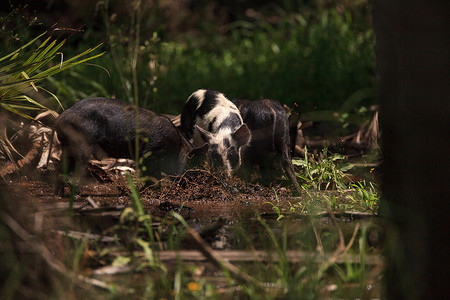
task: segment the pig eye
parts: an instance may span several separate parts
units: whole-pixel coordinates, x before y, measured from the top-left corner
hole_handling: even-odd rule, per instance
[[[235,147],[229,147],[227,150],[228,156],[233,155],[237,155],[237,151]]]

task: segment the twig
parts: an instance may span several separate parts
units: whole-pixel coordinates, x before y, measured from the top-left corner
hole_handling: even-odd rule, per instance
[[[125,291],[126,289],[122,287],[114,287],[114,289],[109,285],[105,282],[97,279],[86,277],[80,274],[77,278],[81,281],[85,282],[85,283],[89,284],[98,288],[101,288],[108,291],[116,290],[121,291]]]
[[[354,231],[352,237],[347,245],[344,250],[344,253],[348,253],[348,252],[352,246],[355,240],[357,233],[359,230],[360,225],[361,224],[357,223],[354,229]]]
[[[230,264],[231,263],[225,261],[205,242],[195,230],[191,228],[186,228],[186,234],[190,237],[190,241],[197,247],[208,260],[218,267],[227,270],[232,277],[239,279],[252,284],[260,288],[264,288],[258,280],[246,273],[240,270],[234,265]]]
[[[339,238],[339,245],[337,250],[335,252],[342,251],[345,249],[345,241],[341,228],[339,227],[337,219],[335,215],[334,215],[330,205],[327,203],[332,221],[336,228],[338,232]]]
[[[314,219],[310,218],[311,223],[315,236],[317,243],[317,249],[322,256],[324,255],[324,251],[322,243],[319,235],[313,220]]]
[[[317,273],[317,278],[320,278],[325,271],[332,265],[337,262],[338,258],[343,256],[346,255],[353,244],[360,226],[359,224],[356,225],[353,233],[352,237],[347,246],[346,247],[345,242],[342,231],[338,225],[337,220],[333,213],[332,212],[331,207],[329,207],[331,219],[333,220],[333,223],[336,227],[338,231],[339,237],[339,245],[332,255],[331,255],[325,263],[320,267],[318,272]],[[365,262],[360,262],[363,263]]]
[[[94,208],[98,208],[100,207],[98,203],[90,196],[89,195],[86,199]]]
[[[113,237],[109,236],[81,232],[69,230],[70,231],[56,230],[55,231],[53,231],[62,236],[66,236],[72,238],[72,239],[83,240],[87,238],[90,240],[94,240],[95,241],[97,240],[103,243],[111,243],[116,242],[118,238]]]
[[[102,267],[99,268],[92,271],[92,274],[95,275],[112,275],[128,273],[133,271],[134,270],[133,267],[127,264],[128,265],[124,265],[114,266],[110,265]]]
[[[69,272],[63,264],[58,261],[56,261],[48,249],[44,246],[34,241],[34,237],[23,228],[10,216],[4,212],[0,212],[0,216],[8,227],[13,231],[26,243],[42,257],[52,269],[62,274],[66,274]]]

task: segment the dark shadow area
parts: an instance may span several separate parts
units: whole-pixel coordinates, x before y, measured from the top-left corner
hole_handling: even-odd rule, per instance
[[[380,209],[382,213],[391,223],[387,229],[389,245],[386,250],[387,267],[385,279],[388,299],[443,299],[448,297],[450,291],[447,274],[450,266],[448,255],[450,253],[447,230],[449,225],[448,194],[448,181],[450,121],[450,63],[449,4],[444,2],[410,1],[391,1],[373,1],[375,33],[377,40],[377,52],[379,83],[379,98],[382,109],[381,122],[383,137],[383,202]]]

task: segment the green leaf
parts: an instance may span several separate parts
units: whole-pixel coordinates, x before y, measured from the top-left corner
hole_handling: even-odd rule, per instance
[[[332,155],[331,159],[333,162],[338,160],[342,160],[346,158],[344,157],[346,156],[336,153]]]
[[[127,265],[131,260],[131,259],[132,258],[123,256],[119,256],[115,258],[111,265],[115,267]]]
[[[13,60],[21,51],[34,43],[34,42],[47,33],[48,32],[45,32],[39,35],[35,38],[23,46],[9,54],[1,58],[0,57],[0,61],[6,60],[7,59],[11,57],[12,57]]]
[[[292,159],[292,164],[297,166],[306,167],[308,164],[305,160],[301,159]]]
[[[350,163],[346,163],[348,164],[345,164],[341,166],[339,166],[340,171],[345,172],[346,172],[353,168],[354,166],[354,165]]]
[[[139,238],[137,240],[138,245],[141,246],[144,251],[145,255],[145,257],[151,265],[154,265],[155,261],[155,260],[152,249],[150,248],[150,244],[147,242]]]
[[[188,226],[189,228],[189,226],[186,221],[180,214],[173,211],[171,213],[173,217],[177,219],[183,226],[187,228]]]

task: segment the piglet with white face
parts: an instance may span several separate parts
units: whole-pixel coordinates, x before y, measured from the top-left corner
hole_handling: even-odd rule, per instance
[[[200,89],[194,92],[187,100],[181,115],[181,123],[180,130],[190,139],[192,139],[195,145],[201,145],[205,142],[209,143],[208,159],[213,167],[224,167],[228,174],[234,173],[241,166],[241,153],[243,148],[250,140],[251,136],[250,131],[244,123],[237,107],[221,93],[217,91]]]

